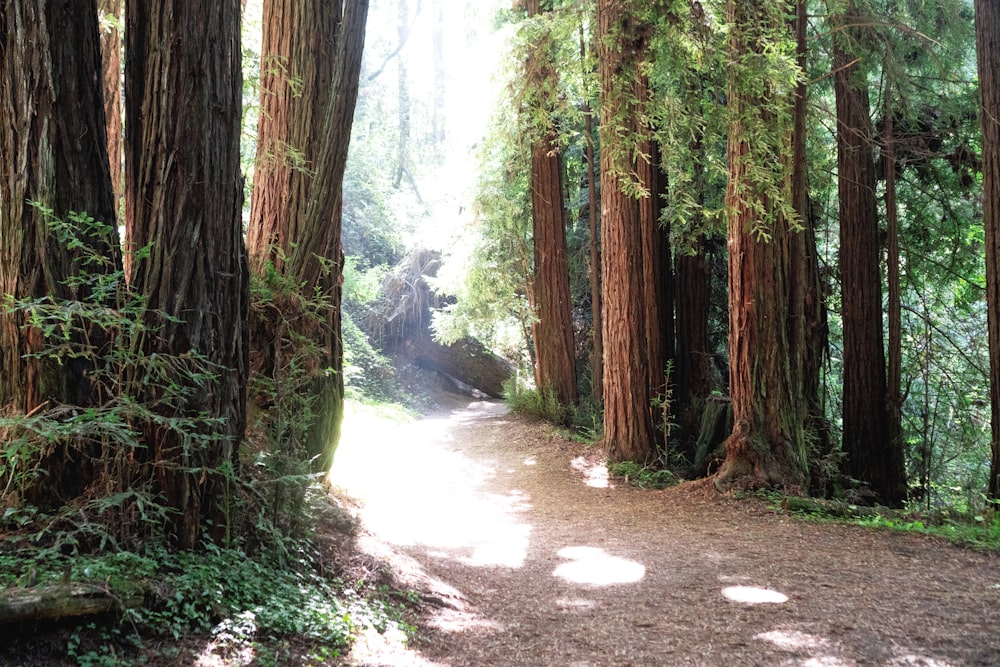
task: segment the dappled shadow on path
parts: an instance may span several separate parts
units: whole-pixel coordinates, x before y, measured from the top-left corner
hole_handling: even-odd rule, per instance
[[[423,640],[402,659],[380,658],[357,664],[496,665],[923,665],[927,667],[1000,664],[1000,559],[915,537],[844,526],[813,526],[768,513],[758,505],[719,498],[696,486],[659,492],[620,487],[602,475],[598,456],[545,426],[506,414],[499,403],[476,403],[460,406],[452,414],[408,423],[346,423],[331,480],[363,503],[362,517],[371,535],[371,549],[389,562],[406,584],[423,590],[428,604]]]

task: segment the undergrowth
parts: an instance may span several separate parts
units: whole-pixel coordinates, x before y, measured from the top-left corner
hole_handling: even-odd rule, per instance
[[[187,409],[218,370],[198,355],[143,354],[142,338],[155,335],[144,301],[128,289],[123,275],[95,252],[69,284],[76,299],[7,300],[4,306],[40,333],[45,345],[32,355],[53,369],[84,358],[88,363],[88,377],[97,389],[93,405],[43,405],[25,415],[7,409],[0,418],[0,587],[7,595],[42,590],[47,596],[66,597],[74,583],[86,584],[95,595],[116,600],[116,614],[88,618],[77,625],[33,626],[51,644],[61,644],[48,655],[56,664],[123,665],[146,663],[152,652],[167,660],[184,640],[210,640],[217,654],[248,650],[256,665],[325,663],[347,651],[353,637],[363,631],[412,630],[402,621],[406,600],[361,581],[345,581],[335,558],[319,550],[318,530],[335,531],[348,543],[352,520],[332,504],[309,460],[308,433],[318,417],[306,392],[328,370],[320,363],[327,354],[310,334],[325,325],[329,305],[316,295],[302,295],[273,271],[252,283],[252,311],[257,326],[267,325],[282,364],[248,380],[249,427],[237,456],[201,470],[201,479],[222,479],[223,526],[208,524],[195,551],[174,551],[167,529],[176,513],[157,489],[152,472],[158,464],[143,442],[142,425],[150,421],[176,432],[187,448],[219,446],[217,423]],[[44,212],[58,241],[79,248],[79,235],[99,236],[107,231],[86,215],[74,214],[65,223]],[[77,488],[65,484],[57,489],[73,491],[58,504],[32,504],[32,488],[48,481],[50,470],[87,480]],[[16,642],[0,646],[0,663],[19,660],[18,649],[35,650],[36,639],[30,630]],[[142,402],[150,382],[162,387],[155,405]],[[192,664],[191,656],[176,655],[171,664]]]
[[[660,469],[653,466],[647,466],[633,461],[623,461],[625,462],[612,463],[608,465],[608,470],[611,475],[624,479],[627,484],[635,487],[649,489],[662,489],[676,485],[680,481],[674,473],[668,469]]]
[[[932,511],[911,508],[903,509],[893,509],[881,506],[870,507],[835,501],[818,501],[810,499],[793,499],[771,491],[758,491],[751,495],[766,500],[772,510],[788,514],[807,521],[849,524],[878,529],[921,534],[940,538],[956,544],[972,548],[1000,552],[1000,511],[991,507],[980,513],[964,513]]]

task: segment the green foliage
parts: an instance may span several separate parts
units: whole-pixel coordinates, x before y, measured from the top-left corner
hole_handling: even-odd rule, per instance
[[[756,492],[755,496],[767,501],[772,510],[789,513],[802,519],[810,521],[846,523],[879,529],[918,533],[940,538],[969,547],[1000,552],[1000,515],[994,505],[979,513],[965,513],[953,511],[920,511],[916,509],[894,510],[883,507],[872,508],[840,502],[828,502],[788,498],[774,492]]]
[[[528,386],[517,378],[513,377],[504,382],[504,398],[512,412],[532,415],[556,424],[564,423],[567,408],[560,403],[554,390],[550,387],[535,388]]]
[[[677,484],[681,481],[669,470],[648,466],[632,461],[624,461],[607,465],[610,475],[624,479],[627,484],[640,488],[655,489],[663,489]]]
[[[68,636],[67,655],[81,665],[129,665],[148,640],[176,639],[192,633],[211,634],[222,652],[243,644],[265,652],[291,637],[310,651],[327,651],[330,659],[338,656],[349,647],[353,637],[366,627],[382,633],[392,629],[413,630],[402,621],[402,609],[407,600],[385,589],[370,597],[338,580],[330,580],[317,569],[307,543],[302,543],[292,560],[281,560],[206,543],[199,552],[171,553],[153,545],[140,551],[125,551],[94,555],[68,555],[56,548],[21,547],[0,549],[0,586],[22,585],[30,579],[39,585],[56,584],[70,571],[72,580],[106,586],[113,594],[129,595],[136,586],[145,590],[145,603],[140,608],[125,609],[117,624],[83,624]]]
[[[101,530],[92,530],[80,548],[114,546],[160,536],[170,512],[153,492],[153,463],[140,434],[147,425],[177,434],[183,448],[182,460],[192,460],[193,451],[220,446],[223,437],[217,434],[218,420],[206,416],[199,407],[204,386],[214,382],[218,369],[194,350],[176,354],[145,354],[146,342],[159,334],[155,322],[172,321],[168,314],[149,312],[142,297],[129,290],[122,271],[90,245],[87,239],[109,238],[111,228],[83,213],[69,213],[65,222],[53,216],[51,211],[38,205],[55,240],[80,255],[78,273],[65,282],[73,298],[8,299],[4,307],[13,311],[25,330],[39,333],[45,344],[27,356],[54,370],[69,366],[86,369],[90,402],[80,405],[47,403],[30,414],[11,414],[0,418],[0,428],[5,436],[0,455],[0,477],[5,505],[17,509],[24,495],[50,473],[41,466],[46,457],[63,450],[83,466],[77,473],[92,484],[74,512],[100,519]],[[231,468],[191,470],[231,481]],[[77,541],[84,537],[82,530],[71,533]],[[59,522],[53,521],[49,528],[58,531]]]

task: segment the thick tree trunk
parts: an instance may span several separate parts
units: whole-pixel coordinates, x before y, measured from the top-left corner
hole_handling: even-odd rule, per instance
[[[119,28],[122,18],[123,0],[99,0],[99,7],[102,17],[108,17],[102,28],[100,43],[103,68],[103,87],[107,134],[107,143],[112,187],[116,204],[115,213],[121,210],[124,194],[123,157],[122,137],[123,133],[122,116],[122,73],[121,68],[122,46],[122,36]],[[130,257],[125,259],[130,263]]]
[[[534,262],[533,289],[535,320],[532,330],[536,355],[535,376],[539,390],[553,390],[560,404],[567,407],[577,403],[576,372],[566,228],[567,217],[563,197],[562,161],[552,115],[555,109],[554,99],[558,86],[558,75],[550,61],[552,44],[550,39],[544,39],[534,45],[527,62],[528,82],[535,92],[530,98],[538,101],[538,108],[526,109],[529,122],[535,121],[531,151],[531,186]],[[529,18],[541,15],[540,0],[526,0]],[[540,115],[545,120],[539,124]]]
[[[1000,499],[1000,3],[996,0],[975,0],[978,69],[980,80],[980,118],[983,134],[984,214],[986,234],[986,263],[991,392],[992,420],[992,457],[988,494],[991,499]]]
[[[796,348],[785,326],[790,315],[787,247],[789,231],[787,222],[775,214],[767,230],[771,237],[769,241],[758,239],[753,230],[763,223],[754,209],[768,210],[776,204],[755,193],[750,161],[762,157],[751,153],[745,123],[773,125],[777,116],[773,110],[782,100],[766,81],[755,87],[730,76],[729,97],[731,119],[727,151],[729,173],[725,206],[728,213],[730,391],[732,400],[734,427],[726,443],[726,459],[715,480],[719,489],[731,484],[746,487],[771,486],[804,492],[808,469],[805,429],[808,408],[797,384],[789,381],[799,364]],[[772,38],[779,19],[765,7],[757,7],[743,0],[730,0],[728,7],[730,25],[734,27],[730,39],[731,60],[741,64],[764,40]]]
[[[305,453],[317,471],[328,470],[339,435],[343,406],[342,348],[340,318],[343,255],[341,241],[342,185],[357,93],[368,1],[266,0],[264,10],[265,31],[262,52],[261,108],[256,166],[247,241],[253,270],[261,276],[272,270],[323,303],[325,323],[319,327],[309,324],[294,333],[314,341],[322,351],[307,370],[316,377],[311,391],[316,421],[311,425]],[[285,380],[272,335],[285,325],[274,320],[255,328],[253,335],[254,368],[280,383]],[[283,315],[287,322],[305,321],[292,311]]]
[[[838,183],[840,206],[840,270],[842,298],[844,387],[843,392],[843,448],[846,454],[845,470],[851,477],[868,483],[883,503],[899,505],[907,497],[902,451],[891,441],[886,398],[886,365],[883,344],[882,298],[879,265],[878,219],[873,156],[873,143],[867,82],[861,81],[850,49],[851,25],[860,20],[853,12],[839,19],[846,27],[834,37],[835,94],[837,111]]]
[[[170,538],[181,548],[194,548],[210,520],[215,538],[228,528],[227,486],[230,482],[223,470],[233,458],[244,431],[246,407],[248,273],[241,218],[243,188],[239,160],[241,73],[239,0],[205,0],[195,2],[156,1],[127,4],[126,205],[135,245],[150,248],[148,256],[134,259],[131,285],[146,299],[149,336],[144,353],[181,357],[197,352],[215,369],[194,396],[166,401],[156,384],[143,386],[142,401],[165,416],[211,420],[197,434],[180,432],[152,423],[141,425],[157,488],[175,512],[169,528]]]
[[[87,273],[121,268],[115,209],[109,174],[102,95],[99,82],[101,69],[96,4],[71,0],[10,0],[0,4],[0,106],[4,111],[0,134],[0,292],[15,299],[88,300],[91,296],[88,284],[69,286],[66,279],[78,276],[84,268],[81,259],[90,254],[108,259],[104,267],[86,266]],[[60,342],[76,353],[89,349],[89,354],[64,357],[60,362],[31,357],[49,344],[39,329],[25,327],[27,314],[4,305],[0,307],[0,408],[21,414],[46,405],[68,404],[84,407],[94,404],[96,388],[89,377],[101,352],[102,334],[89,322],[73,323],[79,328]],[[90,453],[72,445],[52,445],[41,466],[45,473],[31,493],[34,503],[50,507],[80,492],[91,479]],[[37,202],[71,227],[71,234],[88,247],[73,250],[53,232],[53,220],[29,202]],[[106,233],[80,227],[68,218],[71,211],[86,213],[106,227]]]
[[[651,462],[655,456],[656,433],[651,415],[646,333],[646,305],[644,301],[644,281],[651,279],[643,262],[643,243],[638,200],[625,191],[623,180],[634,174],[636,167],[627,147],[622,145],[621,135],[637,135],[639,128],[634,99],[634,79],[638,59],[643,55],[636,49],[621,49],[620,42],[633,40],[636,19],[631,10],[631,3],[625,0],[597,0],[597,34],[599,74],[601,89],[601,221],[604,370],[603,374],[605,447],[610,461]]]

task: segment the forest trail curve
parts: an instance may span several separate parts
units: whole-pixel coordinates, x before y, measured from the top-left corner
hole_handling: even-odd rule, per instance
[[[359,499],[367,534],[361,545],[390,562],[404,583],[424,592],[428,610],[418,643],[405,650],[359,653],[356,664],[466,667],[519,666],[547,667],[701,665],[787,665],[825,667],[864,665],[947,667],[1000,664],[1000,558],[920,536],[841,525],[814,525],[770,512],[759,503],[726,499],[697,484],[660,491],[639,490],[608,480],[595,450],[565,439],[553,428],[507,413],[502,403],[464,402],[446,414],[406,424],[352,425],[348,419],[331,481]]]

